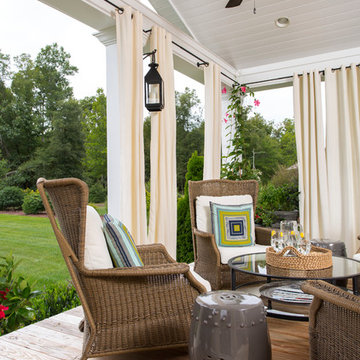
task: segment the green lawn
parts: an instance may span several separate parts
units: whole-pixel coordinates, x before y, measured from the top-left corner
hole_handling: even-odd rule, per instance
[[[31,283],[36,282],[34,289],[41,289],[46,285],[58,282],[66,282],[70,277],[49,221],[46,217],[38,217],[0,214],[0,256],[4,256],[12,252],[16,260],[22,260],[15,273],[20,274]]]

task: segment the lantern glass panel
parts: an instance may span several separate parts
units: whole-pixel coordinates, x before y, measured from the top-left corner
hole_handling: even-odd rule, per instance
[[[158,84],[148,84],[148,91],[147,93],[148,97],[146,102],[149,104],[160,103],[160,85]]]

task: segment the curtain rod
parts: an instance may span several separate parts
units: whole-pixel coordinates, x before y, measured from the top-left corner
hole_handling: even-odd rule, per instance
[[[185,48],[174,41],[172,41],[172,43],[195,58],[203,63],[208,63],[190,51]],[[108,3],[117,9],[122,13],[124,10],[124,8],[118,6],[108,0],[103,0]],[[237,81],[233,79],[226,74],[222,72],[221,73],[221,74],[233,82],[238,85],[240,85]],[[151,29],[147,30],[144,30],[143,28],[143,32],[146,33],[151,32]]]
[[[280,80],[288,79],[292,79],[293,77],[293,75],[289,76],[287,76],[275,78],[263,80],[261,81],[250,82],[243,85],[250,85],[269,82]],[[338,68],[331,68],[331,71],[336,71],[341,69],[341,67],[336,67]],[[320,70],[319,73],[325,74],[325,70]],[[303,76],[302,72],[301,74],[296,74],[299,76]],[[360,64],[358,64],[355,66],[359,68]],[[344,68],[351,68],[351,66],[347,66]],[[309,72],[306,73],[309,74]]]

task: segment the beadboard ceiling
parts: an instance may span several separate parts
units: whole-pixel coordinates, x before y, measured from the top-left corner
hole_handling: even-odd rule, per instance
[[[182,30],[189,34],[206,47],[222,58],[236,69],[241,69],[254,67],[337,51],[360,47],[360,0],[256,0],[256,14],[253,14],[254,0],[244,0],[239,7],[225,9],[228,0],[150,0],[157,13]],[[291,24],[285,28],[279,28],[275,26],[275,20],[280,17],[288,17]]]

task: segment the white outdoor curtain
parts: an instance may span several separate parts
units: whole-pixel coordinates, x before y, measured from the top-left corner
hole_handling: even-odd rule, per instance
[[[204,68],[205,92],[205,127],[204,150],[204,163],[203,178],[204,180],[211,179],[220,179],[221,159],[221,139],[222,131],[221,127],[222,123],[221,92],[220,67],[216,64],[210,62],[208,66]]]
[[[359,247],[357,237],[360,233],[360,120],[360,104],[359,100],[360,78],[360,71],[353,63],[350,68],[343,67],[339,70],[326,69],[325,74],[326,105],[327,119],[326,125],[327,143],[327,162],[330,218],[329,225],[329,237],[344,241],[349,255],[353,255]]]
[[[300,218],[306,233],[312,238],[326,238],[328,226],[328,195],[325,156],[324,130],[322,113],[321,92],[321,80],[319,72],[304,73],[302,76],[294,75],[294,109],[299,177],[300,205]]]
[[[177,199],[176,176],[176,119],[175,104],[174,71],[172,47],[172,36],[160,27],[154,26],[152,29],[150,39],[150,49],[157,49],[156,56],[156,61],[159,65],[158,70],[164,82],[164,100],[165,104],[164,108],[161,112],[151,113],[151,154],[150,158],[151,176],[151,196],[149,226],[149,242],[154,243],[163,243],[171,256],[175,259],[176,255],[177,223]]]
[[[118,167],[118,178],[111,178],[109,182],[113,186],[109,190],[109,198],[114,193],[120,195],[115,199],[111,198],[111,208],[109,203],[109,213],[124,223],[132,235],[136,244],[146,243],[147,233],[145,186],[143,136],[143,68],[142,53],[143,46],[142,15],[125,5],[123,14],[116,13],[116,30],[118,65],[119,97],[120,118],[116,129],[116,133],[108,132],[108,138],[113,146],[108,148],[116,149],[119,155],[118,159],[109,156],[109,167]],[[108,176],[112,176],[110,171]]]

